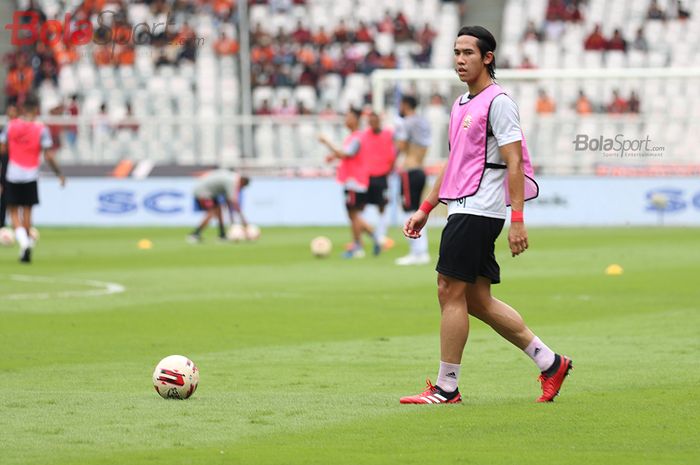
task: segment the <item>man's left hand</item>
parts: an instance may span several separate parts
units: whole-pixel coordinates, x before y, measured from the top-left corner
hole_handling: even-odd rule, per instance
[[[523,222],[516,222],[511,224],[508,236],[509,245],[513,256],[514,257],[524,252],[528,247],[528,238],[526,229]]]

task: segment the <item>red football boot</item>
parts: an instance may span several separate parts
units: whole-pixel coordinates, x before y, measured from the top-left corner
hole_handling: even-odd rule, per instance
[[[461,402],[461,395],[457,389],[453,392],[446,392],[437,386],[432,385],[429,379],[426,379],[427,387],[425,391],[418,395],[408,396],[400,398],[400,404],[452,404]]]
[[[541,383],[543,393],[537,400],[537,402],[553,402],[555,397],[559,394],[560,389],[565,379],[569,372],[573,367],[572,361],[568,357],[561,355],[559,358],[560,362],[559,366],[555,372],[548,376],[543,372],[538,378]]]

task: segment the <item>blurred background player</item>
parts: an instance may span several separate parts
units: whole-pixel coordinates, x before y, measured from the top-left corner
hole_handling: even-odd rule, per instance
[[[234,219],[234,212],[238,214],[247,236],[247,222],[243,214],[241,204],[241,190],[250,184],[249,178],[226,169],[220,169],[209,172],[199,179],[194,189],[195,201],[199,208],[205,211],[205,216],[200,224],[187,238],[190,243],[199,243],[202,239],[201,235],[211,219],[216,218],[218,222],[220,239],[226,240],[226,232],[224,224],[222,205],[226,205],[229,212],[231,224]]]
[[[401,178],[402,206],[405,212],[410,216],[418,210],[422,193],[425,187],[426,179],[423,163],[431,138],[431,131],[429,121],[416,112],[417,102],[415,96],[402,96],[399,109],[401,119],[396,129],[395,136],[396,147],[399,155],[404,155],[399,163]],[[409,242],[410,250],[409,254],[396,260],[396,264],[400,266],[430,264],[427,231],[423,231],[421,237]]]
[[[5,195],[5,188],[6,176],[8,161],[8,155],[5,150],[0,151],[0,228],[5,227],[6,223],[6,213],[7,207]],[[19,116],[18,108],[14,105],[8,105],[7,110],[7,115],[8,121],[11,121]]]
[[[367,193],[369,185],[368,159],[370,155],[362,142],[363,134],[359,129],[360,118],[361,114],[359,110],[351,108],[346,114],[345,125],[351,132],[344,140],[342,147],[338,147],[324,135],[319,136],[319,141],[325,145],[331,152],[325,160],[330,163],[335,160],[340,160],[337,170],[336,179],[344,187],[346,207],[348,214],[353,242],[350,248],[344,254],[344,258],[363,258],[365,253],[362,242],[362,234],[366,233],[373,239],[373,255],[378,255],[381,251],[381,246],[372,228],[364,219],[361,214],[367,202]]]
[[[362,145],[368,154],[367,163],[369,176],[369,184],[367,196],[367,204],[376,206],[378,210],[378,221],[376,227],[375,234],[383,248],[390,248],[394,241],[387,237],[387,220],[385,214],[385,208],[388,202],[387,194],[388,188],[388,176],[393,169],[396,157],[396,153],[393,141],[393,132],[388,129],[382,129],[380,116],[375,112],[371,112],[368,117],[369,127],[363,132]]]
[[[6,178],[4,192],[8,210],[15,233],[16,240],[20,249],[20,261],[24,263],[31,263],[31,252],[34,245],[34,238],[30,237],[29,232],[32,226],[32,208],[39,203],[38,192],[38,180],[42,151],[48,164],[60,180],[61,186],[65,186],[65,180],[55,160],[54,153],[52,149],[53,143],[48,127],[42,123],[35,120],[39,112],[39,102],[35,96],[29,95],[24,102],[23,109],[20,116],[10,121],[0,136],[0,151],[7,154],[8,158]]]

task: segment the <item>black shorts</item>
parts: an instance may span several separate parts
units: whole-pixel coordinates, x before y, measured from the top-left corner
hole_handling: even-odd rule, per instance
[[[421,198],[426,182],[426,176],[424,171],[421,167],[417,169],[412,169],[401,174],[402,203],[404,211],[409,212],[417,211],[420,208]]]
[[[345,189],[345,202],[347,210],[353,209],[357,209],[362,210],[367,203],[367,199],[368,195],[367,192],[359,192],[347,189]]]
[[[443,230],[440,244],[438,264],[435,270],[442,274],[466,282],[475,283],[478,276],[483,276],[491,280],[494,285],[500,282],[500,267],[496,261],[494,252],[495,242],[503,227],[505,220],[468,214],[451,214],[448,219],[447,224]]]
[[[226,200],[224,196],[219,196],[215,198],[207,197],[194,197],[195,211],[208,211],[214,208],[218,205],[222,206],[226,204]]]
[[[383,207],[388,203],[387,196],[388,187],[387,175],[370,177],[369,186],[367,193],[367,204],[380,206]]]
[[[24,183],[13,183],[6,180],[4,189],[5,201],[8,206],[33,206],[39,204],[38,189],[37,181],[35,181]]]

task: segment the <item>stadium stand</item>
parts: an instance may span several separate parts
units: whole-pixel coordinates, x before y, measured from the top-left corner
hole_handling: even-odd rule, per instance
[[[49,47],[40,41],[31,46],[18,47],[8,59],[10,70],[5,87],[9,103],[21,102],[29,91],[38,92],[45,114],[68,114],[82,117],[83,124],[62,131],[61,157],[68,161],[112,164],[124,157],[149,159],[156,162],[215,163],[226,157],[241,157],[239,130],[226,131],[210,121],[241,115],[241,68],[239,58],[238,11],[234,0],[125,1],[121,0],[17,0],[17,10],[36,13],[42,21],[70,14],[75,22],[85,19],[107,26],[96,29],[94,42],[84,46],[72,46],[59,40]],[[438,0],[381,1],[275,0],[249,2],[253,98],[254,112],[266,114],[266,102],[272,115],[326,114],[341,112],[350,106],[362,106],[369,98],[368,73],[377,68],[434,66],[431,47],[438,34],[428,26],[439,16],[441,5]],[[259,159],[275,160],[273,134],[266,130],[271,125],[262,125],[256,132],[256,154]],[[300,132],[295,139],[308,140],[309,124],[281,131]],[[187,124],[184,120],[196,116],[200,118]],[[179,119],[177,125],[161,118]],[[452,36],[456,31],[441,31]]]
[[[622,0],[507,0],[503,17],[503,33],[499,63],[501,68],[521,68],[524,61],[531,63],[527,67],[537,69],[605,69],[683,67],[700,66],[700,9],[697,1],[656,0],[644,1]],[[695,163],[695,151],[691,149],[695,132],[688,125],[693,124],[688,117],[697,118],[700,114],[699,80],[620,79],[612,78],[579,82],[561,80],[549,86],[547,92],[556,104],[556,111],[537,120],[542,124],[533,129],[540,147],[554,147],[556,150],[539,150],[539,163],[547,165],[551,172],[588,172],[595,160],[584,158],[574,161],[555,159],[557,153],[571,147],[570,134],[600,134],[611,127],[628,134],[649,134],[649,128],[658,127],[659,121],[650,119],[650,115],[665,113],[677,124],[668,124],[668,131],[656,131],[667,151],[676,154],[673,163]],[[534,121],[533,114],[538,106],[536,90],[520,92],[516,87],[515,91],[523,120]],[[616,115],[619,119],[596,117],[596,113]],[[581,94],[590,102],[581,106]],[[591,118],[579,118],[585,113]],[[570,130],[560,130],[566,124]]]
[[[342,121],[337,115],[349,107],[367,105],[371,93],[369,74],[376,69],[451,68],[451,45],[461,22],[458,4],[436,0],[249,0],[248,5],[253,119],[242,114],[243,88],[238,6],[235,0],[16,0],[17,10],[33,11],[43,20],[71,14],[74,21],[86,19],[106,27],[96,29],[92,43],[74,47],[59,40],[48,46],[41,42],[18,48],[6,59],[9,69],[5,85],[8,102],[20,102],[30,90],[39,93],[45,114],[78,117],[58,130],[61,160],[68,163],[114,165],[124,159],[162,164],[214,164],[275,166],[314,165],[322,160],[321,147],[313,142],[319,129],[341,137]],[[505,0],[498,53],[498,68],[562,69],[572,68],[605,69],[700,66],[700,2],[609,0]],[[546,84],[517,83],[508,88],[517,99],[528,138],[538,147],[539,163],[552,173],[592,173],[594,159],[556,157],[571,146],[571,133],[598,132],[611,124],[607,114],[617,115],[616,126],[639,134],[652,125],[648,116],[667,108],[667,100],[685,98],[689,104],[670,106],[671,117],[684,121],[665,133],[663,142],[680,155],[679,164],[692,158],[689,124],[699,116],[700,90],[688,80],[605,79],[588,81],[562,80]],[[444,121],[451,97],[449,87],[418,83],[407,91],[418,93],[435,130],[436,147],[428,154],[432,162],[444,158]],[[252,124],[254,129],[248,143],[242,126]],[[544,90],[549,102],[538,101]]]

